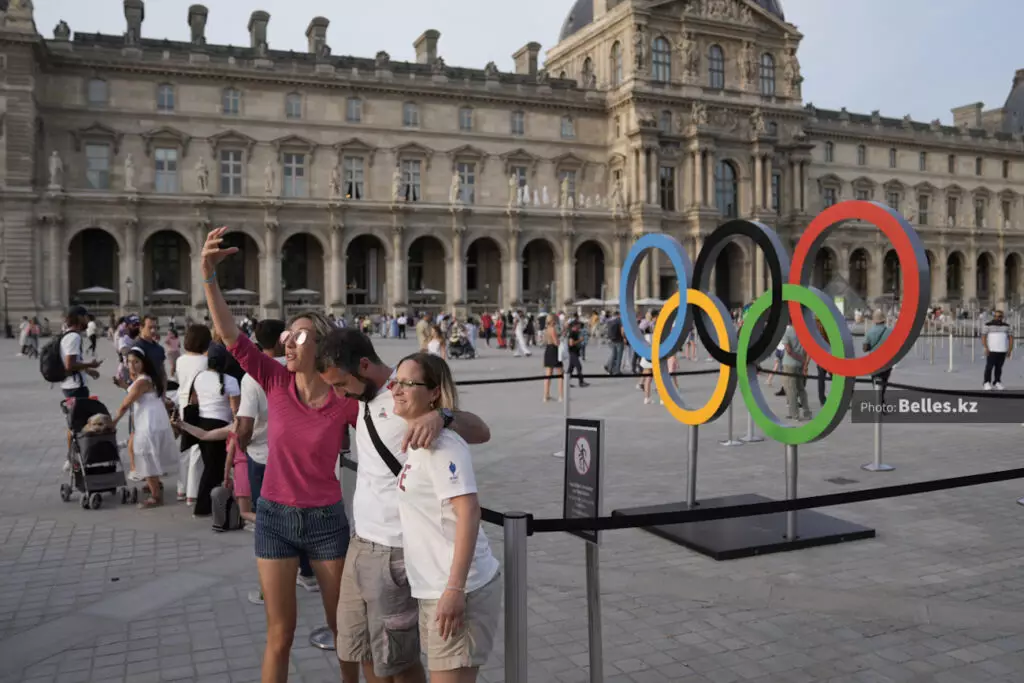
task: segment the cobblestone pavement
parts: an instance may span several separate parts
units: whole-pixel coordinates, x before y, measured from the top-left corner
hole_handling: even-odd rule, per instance
[[[727,562],[715,562],[636,529],[606,533],[601,551],[606,682],[764,682],[1017,681],[1024,679],[1024,509],[1014,503],[1024,485],[1012,482],[833,508],[828,513],[878,529],[877,539]],[[65,445],[58,390],[45,388],[33,362],[14,357],[14,343],[0,339],[0,682],[257,681],[264,633],[264,614],[244,596],[257,583],[249,533],[214,534],[182,505],[144,512],[109,501],[97,512],[58,499]],[[872,426],[844,423],[826,442],[800,448],[800,494],[809,495],[1017,467],[1021,425],[902,425],[885,427],[886,458],[897,470],[873,475],[860,469],[872,451]],[[483,504],[497,510],[524,509],[538,516],[559,516],[563,462],[550,455],[560,448],[562,404],[540,402],[541,386],[535,383],[466,387],[463,403],[492,425],[492,443],[474,453]],[[572,391],[572,414],[605,419],[607,436],[606,509],[681,500],[685,485],[685,431],[657,405],[645,406],[631,379],[596,379],[589,388]],[[529,645],[530,683],[588,680],[583,542],[561,533],[530,538]],[[720,422],[701,429],[698,494],[704,496],[754,492],[775,498],[784,495],[783,446],[768,442],[737,448],[720,447],[726,426]],[[979,388],[982,359],[970,366],[970,350],[956,346],[957,373],[945,373],[946,347],[936,348],[937,366],[926,363],[927,346],[897,368],[892,380],[931,386]],[[300,614],[292,667],[292,681],[338,681],[333,655],[307,646],[308,632],[324,622],[318,598],[300,590]],[[453,362],[459,379],[536,375],[541,368],[539,355],[527,360],[486,349],[478,360]],[[709,392],[712,377],[683,378],[680,385],[696,400]],[[485,683],[503,681],[503,658],[500,648],[480,675]],[[1024,362],[1010,360],[1004,383],[1024,389]],[[385,359],[394,360],[411,349],[409,342],[378,341]],[[94,383],[101,400],[116,408],[119,392],[107,381]],[[596,348],[586,367],[598,370],[606,353]],[[487,531],[500,558],[500,533]],[[747,415],[737,402],[737,433]],[[108,366],[114,361],[109,344],[101,344]],[[714,367],[709,363],[684,363],[684,369]]]

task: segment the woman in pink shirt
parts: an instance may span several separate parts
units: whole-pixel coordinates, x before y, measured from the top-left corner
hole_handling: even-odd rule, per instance
[[[268,410],[268,464],[256,513],[255,549],[267,620],[267,641],[262,664],[262,681],[268,683],[287,680],[288,664],[296,623],[296,584],[300,551],[309,557],[318,581],[328,624],[337,637],[336,617],[341,578],[350,535],[335,468],[350,426],[357,424],[358,404],[355,400],[337,396],[320,377],[315,366],[317,342],[333,328],[321,313],[305,313],[293,319],[281,337],[285,348],[286,366],[265,355],[239,330],[216,282],[216,266],[238,249],[220,247],[226,227],[211,231],[202,251],[203,282],[211,318],[225,345],[246,372],[266,391]]]

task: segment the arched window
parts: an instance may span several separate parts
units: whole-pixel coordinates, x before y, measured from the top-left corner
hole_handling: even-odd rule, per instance
[[[285,115],[287,119],[301,119],[302,115],[302,97],[297,93],[291,93],[286,96],[285,105]]]
[[[671,134],[672,130],[673,116],[671,111],[667,110],[663,110],[660,115],[659,120],[659,130],[664,134]]]
[[[658,37],[653,41],[652,48],[653,80],[662,83],[669,83],[671,80],[671,49],[668,41],[662,37]]]
[[[721,161],[716,165],[715,177],[716,205],[722,217],[727,218],[738,218],[737,191],[737,178],[735,169],[729,161]]]
[[[593,73],[593,65],[591,57],[586,57],[584,61],[581,74],[588,75]]]
[[[621,85],[623,78],[623,53],[621,43],[615,42],[612,47],[610,61],[611,81],[613,86]]]
[[[761,55],[760,66],[760,91],[762,95],[769,96],[774,96],[776,91],[775,72],[775,62],[773,56],[767,52]]]
[[[724,51],[718,44],[710,46],[708,58],[709,58],[709,87],[713,89],[723,89],[725,85],[725,62]]]

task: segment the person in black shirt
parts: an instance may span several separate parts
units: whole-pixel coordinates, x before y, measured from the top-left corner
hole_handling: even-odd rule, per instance
[[[583,341],[582,326],[579,320],[574,318],[570,323],[569,332],[567,336],[567,341],[569,357],[569,377],[571,381],[575,369],[579,387],[585,387],[590,385],[584,379],[580,357]]]
[[[138,332],[138,337],[133,345],[141,348],[146,356],[151,362],[159,377],[153,379],[159,382],[160,388],[166,390],[167,375],[166,370],[166,353],[159,337],[159,323],[157,317],[147,313],[143,318],[141,327]],[[137,321],[137,316],[131,316]]]

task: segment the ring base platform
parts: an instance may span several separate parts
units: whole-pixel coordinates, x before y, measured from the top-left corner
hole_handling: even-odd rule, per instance
[[[644,527],[646,531],[718,561],[729,560],[872,538],[876,536],[876,530],[811,510],[795,511],[797,538],[793,540],[787,539],[787,513],[783,512],[749,517]],[[697,509],[703,509],[771,502],[771,499],[757,494],[741,494],[707,499],[698,501]],[[682,511],[687,509],[686,502],[613,510],[612,517],[654,513]]]

